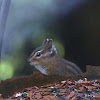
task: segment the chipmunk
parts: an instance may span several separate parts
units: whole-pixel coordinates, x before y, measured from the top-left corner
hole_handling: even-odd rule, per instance
[[[77,65],[69,61],[64,59],[65,58],[60,57],[60,55],[59,55],[57,50],[55,46],[54,44],[53,46],[53,40],[51,39],[46,39],[42,45],[42,46],[39,47],[34,50],[28,59],[29,63],[34,66],[42,73],[46,75],[55,75],[64,76],[68,76],[75,75],[83,73],[82,72],[78,67]]]

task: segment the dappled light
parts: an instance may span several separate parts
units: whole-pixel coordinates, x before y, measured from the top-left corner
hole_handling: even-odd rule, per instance
[[[0,64],[0,79],[3,80],[10,78],[12,78],[14,74],[14,67],[11,62],[6,61],[2,60]]]

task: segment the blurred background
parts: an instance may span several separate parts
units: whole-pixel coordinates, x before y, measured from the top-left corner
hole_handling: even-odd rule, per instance
[[[32,74],[35,69],[27,62],[27,59],[34,49],[41,45],[44,40],[48,38],[52,38],[56,47],[57,47],[59,54],[66,59],[71,61],[77,64],[81,69],[84,73],[86,70],[86,65],[92,65],[99,66],[100,64],[100,0],[12,0],[11,3],[7,21],[6,26],[3,43],[2,52],[2,56],[0,70],[0,79],[4,80],[5,79],[20,76],[28,75]],[[0,8],[1,6],[2,0],[0,0]]]

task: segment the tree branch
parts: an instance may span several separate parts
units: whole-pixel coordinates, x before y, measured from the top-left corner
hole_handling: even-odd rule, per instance
[[[2,0],[2,2],[0,14],[0,62],[1,60],[2,47],[3,43],[4,33],[5,31],[7,18],[10,5],[11,1],[12,0]]]

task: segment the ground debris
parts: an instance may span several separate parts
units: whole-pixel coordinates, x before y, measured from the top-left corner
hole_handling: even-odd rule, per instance
[[[88,81],[86,77],[84,80],[81,80],[81,79],[77,81],[73,80],[75,81],[71,80],[61,81],[60,83],[56,84],[50,84],[38,87],[36,86],[28,88],[23,89],[22,92],[14,94],[14,95],[7,98],[7,100],[15,99],[16,100],[21,100],[19,99],[26,100],[100,100],[100,81],[98,80],[96,80]]]

